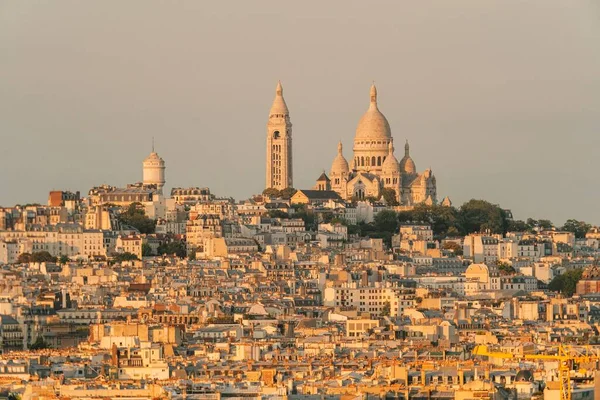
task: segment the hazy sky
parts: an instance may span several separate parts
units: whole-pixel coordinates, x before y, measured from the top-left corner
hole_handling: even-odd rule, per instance
[[[400,159],[403,141],[408,138],[418,171],[431,166],[437,178],[439,198],[448,194],[456,206],[471,198],[483,198],[513,210],[515,217],[549,218],[560,224],[570,217],[600,224],[600,174],[600,1],[588,0],[317,1],[67,1],[7,1],[0,1],[0,204],[6,206],[19,202],[46,202],[49,189],[86,191],[98,184],[122,185],[141,180],[141,162],[151,150],[151,136],[167,165],[167,186],[208,186],[216,194],[245,198],[264,189],[266,123],[277,80],[281,79],[293,126],[295,188],[310,188],[323,169],[329,171],[338,140],[342,140],[349,160],[356,124],[368,106],[371,80],[378,85],[380,110],[388,117]]]

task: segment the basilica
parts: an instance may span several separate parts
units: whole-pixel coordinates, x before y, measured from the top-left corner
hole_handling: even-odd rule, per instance
[[[389,123],[378,107],[377,100],[377,90],[374,84],[370,90],[370,104],[368,109],[359,121],[354,139],[353,154],[350,165],[344,156],[341,141],[338,145],[337,155],[332,164],[329,177],[323,174],[317,183],[316,189],[329,189],[335,191],[345,200],[362,199],[369,197],[379,199],[382,195],[384,188],[392,189],[396,194],[397,201],[404,206],[411,206],[423,202],[427,204],[437,204],[436,178],[430,168],[418,174],[414,160],[410,156],[408,141],[404,147],[404,156],[399,163],[394,154],[394,145]]]
[[[332,164],[329,177],[323,172],[313,189],[335,191],[345,200],[373,198],[380,199],[385,188],[393,190],[400,205],[410,207],[418,203],[437,204],[436,178],[430,168],[418,174],[414,160],[410,157],[408,141],[406,142],[404,156],[399,163],[394,154],[394,146],[389,123],[377,106],[377,90],[374,84],[370,90],[370,104],[368,109],[359,121],[354,139],[353,154],[350,165],[344,156],[341,141],[338,145],[338,153]],[[293,186],[292,151],[292,124],[290,119],[289,110],[283,97],[283,89],[280,81],[277,85],[275,97],[269,115],[267,130],[266,188],[274,188],[280,190]],[[443,203],[449,203],[449,199],[445,199]]]

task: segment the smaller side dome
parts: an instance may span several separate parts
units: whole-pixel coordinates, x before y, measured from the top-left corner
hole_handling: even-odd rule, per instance
[[[405,146],[405,155],[400,162],[400,168],[401,172],[409,175],[413,175],[416,174],[416,166],[409,153],[409,146],[408,141],[406,141]]]
[[[330,175],[334,175],[349,174],[349,166],[347,161],[343,155],[343,147],[341,141],[338,144],[338,153],[332,164]]]
[[[382,165],[382,170],[383,174],[391,174],[399,172],[400,170],[398,161],[394,155],[393,141],[390,141],[388,148],[388,154],[385,160]]]

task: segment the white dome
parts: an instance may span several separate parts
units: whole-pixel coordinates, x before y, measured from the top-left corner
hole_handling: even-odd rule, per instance
[[[400,168],[401,172],[407,174],[412,175],[416,174],[416,166],[409,154],[409,147],[408,140],[405,145],[405,155],[400,162]]]
[[[379,139],[383,140],[387,140],[391,138],[391,131],[390,126],[385,116],[378,110],[377,103],[377,91],[375,85],[373,85],[370,92],[371,100],[369,108],[359,121],[356,131],[355,138],[355,142],[359,140],[375,140]]]
[[[382,173],[385,174],[391,174],[396,173],[400,171],[400,169],[398,161],[394,155],[393,153],[394,151],[393,144],[394,143],[390,142],[389,147],[389,151],[387,156],[385,160],[382,164]]]
[[[341,141],[338,145],[338,153],[332,164],[330,175],[339,175],[344,174],[348,175],[349,171],[349,166],[347,161],[344,157],[342,153],[342,145]]]

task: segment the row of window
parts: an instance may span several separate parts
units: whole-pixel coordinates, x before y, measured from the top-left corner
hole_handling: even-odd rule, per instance
[[[384,161],[385,161],[386,157],[386,156],[381,157],[381,156],[376,157],[372,156],[371,158],[362,156],[360,157],[355,157],[355,165],[358,166],[381,166]]]

